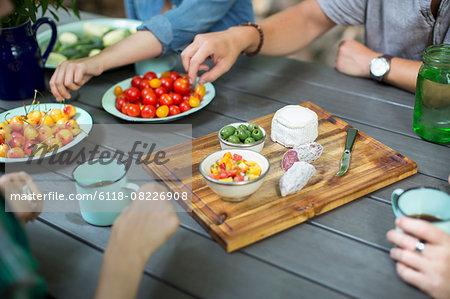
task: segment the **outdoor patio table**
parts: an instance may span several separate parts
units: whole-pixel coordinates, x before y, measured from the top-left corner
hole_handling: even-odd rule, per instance
[[[389,251],[392,246],[386,239],[386,232],[394,227],[394,217],[390,202],[390,195],[394,189],[423,185],[434,186],[446,186],[450,168],[450,146],[430,143],[419,138],[414,132],[412,126],[414,95],[404,91],[366,79],[349,77],[325,66],[282,58],[241,57],[236,65],[226,74],[215,82],[216,97],[206,108],[176,122],[192,124],[193,139],[209,134],[232,122],[247,121],[269,114],[286,105],[310,101],[414,161],[418,164],[419,173],[257,243],[229,254],[214,241],[207,232],[186,213],[180,213],[180,227],[175,235],[150,259],[140,285],[139,298],[181,298],[198,297],[221,298],[333,298],[338,297],[381,298],[426,298],[425,294],[402,281],[395,272],[395,263],[389,258]],[[47,281],[49,294],[59,298],[90,298],[94,293],[104,251],[111,231],[110,227],[95,227],[84,222],[79,213],[43,213],[36,222],[27,225],[32,251],[39,263],[41,273]],[[105,112],[101,105],[102,94],[113,84],[135,75],[133,65],[106,72],[81,88],[73,104],[87,110],[93,117],[95,123],[126,125],[127,123]],[[37,182],[42,176],[67,179],[72,170],[66,169],[43,169],[31,175]],[[0,101],[0,111],[18,107],[22,102]],[[54,98],[46,91],[40,102],[53,102]],[[57,183],[47,187],[43,182],[43,190],[58,189]],[[76,21],[63,15],[60,23]],[[101,17],[91,14],[82,14],[84,19]],[[50,69],[46,73],[49,80],[52,73]],[[180,63],[177,68],[182,71]]]

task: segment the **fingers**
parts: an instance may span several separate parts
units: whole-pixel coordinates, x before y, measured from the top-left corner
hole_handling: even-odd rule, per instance
[[[197,77],[197,74],[200,68],[200,67],[203,63],[209,56],[213,54],[212,50],[206,45],[202,47],[192,56],[192,57],[189,62],[189,68],[188,72],[190,81],[190,84],[194,84]]]
[[[399,248],[393,248],[390,252],[390,254],[391,258],[411,268],[417,269],[418,270],[422,270],[423,266],[427,263],[425,257],[420,254],[408,250],[404,250]]]
[[[51,91],[55,97],[57,101],[61,101],[65,98],[70,99],[70,90],[77,90],[88,80],[85,77],[85,70],[84,66],[80,63],[70,62],[64,62],[59,66],[58,66],[50,81],[50,85]]]
[[[426,221],[417,219],[413,219],[408,217],[404,217],[396,219],[396,225],[407,233],[427,242],[432,243],[439,243],[446,235],[446,233],[438,229],[437,227]]]
[[[191,59],[197,51],[199,47],[197,43],[198,39],[197,37],[193,40],[195,41],[182,51],[181,56],[183,66],[186,72],[190,71],[189,70],[190,62]]]
[[[396,268],[398,275],[405,281],[410,284],[414,285],[423,290],[429,289],[427,287],[428,280],[425,274],[415,270],[401,263],[397,263]]]
[[[420,240],[416,238],[409,235],[396,230],[390,230],[387,234],[387,239],[392,243],[397,246],[406,250],[413,251],[415,250],[415,245]]]
[[[209,71],[205,73],[201,76],[199,80],[199,84],[203,85],[204,84],[207,82],[213,82],[222,75],[229,70],[229,67],[225,66],[224,64],[219,62],[216,66],[215,66]]]

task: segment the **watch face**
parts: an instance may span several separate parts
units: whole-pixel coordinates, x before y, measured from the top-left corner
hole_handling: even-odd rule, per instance
[[[387,60],[383,57],[379,57],[374,59],[373,59],[370,64],[370,70],[373,76],[378,77],[380,77],[384,75],[388,72],[389,68],[389,64]]]

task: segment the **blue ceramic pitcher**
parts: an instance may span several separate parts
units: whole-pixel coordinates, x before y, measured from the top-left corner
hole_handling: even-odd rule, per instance
[[[56,25],[51,19],[45,18],[39,18],[34,25],[29,21],[21,25],[14,27],[1,29],[0,36],[0,99],[5,100],[17,100],[34,97],[34,90],[42,91],[45,87],[44,82],[44,64],[54,45],[57,37],[57,32]],[[50,24],[52,31],[52,36],[48,47],[42,57],[36,38],[37,29],[44,23]]]

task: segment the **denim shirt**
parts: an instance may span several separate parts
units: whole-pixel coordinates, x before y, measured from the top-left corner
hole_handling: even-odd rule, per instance
[[[246,22],[253,22],[254,18],[253,13],[252,0],[172,0],[172,9],[160,15],[164,4],[164,0],[124,0],[127,17],[144,21],[136,30],[150,30],[162,44],[162,51],[161,55],[166,55],[169,51],[176,52],[181,52],[183,48],[192,41],[196,34],[208,32],[221,31],[233,26]]]

